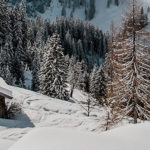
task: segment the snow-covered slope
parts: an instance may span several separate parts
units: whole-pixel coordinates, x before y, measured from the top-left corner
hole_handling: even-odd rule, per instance
[[[37,0],[36,2],[32,0],[28,0],[27,4],[27,9],[28,15],[30,14],[34,14],[33,16],[38,14],[42,16],[42,18],[50,18],[51,21],[53,21],[57,18],[55,17],[60,17],[62,14],[62,10],[64,6],[65,10],[65,16],[68,17],[72,16],[75,18],[79,18],[83,20],[84,20],[88,19],[87,14],[92,12],[90,11],[89,11],[91,4],[90,5],[90,0],[84,0],[77,1],[73,0],[65,1],[61,0],[61,2],[60,4],[60,0],[41,0],[43,1]],[[119,5],[118,6],[114,4],[114,1],[116,0],[112,0],[112,2],[108,8],[108,4],[107,4],[109,0],[95,0],[95,8],[94,12],[95,12],[92,20],[90,20],[93,24],[101,28],[105,32],[109,30],[110,24],[113,19],[114,22],[117,26],[120,25],[121,16],[123,13],[127,8],[128,3],[132,1],[128,0],[117,0],[119,1]],[[145,10],[146,13],[147,11],[148,6],[150,6],[150,0],[137,0],[141,2],[139,3],[144,6]],[[9,1],[14,1],[15,4],[16,0],[15,0],[11,0]],[[81,1],[81,5],[79,2]],[[19,0],[17,0],[17,1],[21,1]],[[45,1],[45,3],[42,2]],[[149,15],[150,17],[150,12]]]
[[[97,26],[101,28],[102,30],[106,32],[108,29],[109,31],[109,27],[112,20],[118,25],[120,24],[120,19],[121,15],[125,9],[126,7],[126,1],[121,1],[119,6],[117,6],[113,4],[108,8],[107,7],[107,0],[95,0],[95,4],[96,10],[94,17],[90,22]],[[42,17],[43,18],[50,18],[51,21],[54,21],[56,18],[56,16],[60,17],[61,15],[62,6],[61,5],[58,1],[59,0],[52,0],[51,5],[45,12],[46,13],[40,14]],[[84,7],[80,7],[76,9],[75,10],[73,13],[73,17],[75,18],[79,18],[83,20],[85,20],[85,9]],[[70,8],[66,8],[66,17],[70,17],[71,10]]]
[[[115,25],[118,26],[120,25],[121,21],[121,17],[122,15],[126,10],[128,6],[128,0],[120,0],[120,2],[119,6],[117,6],[113,4],[108,8],[107,7],[107,0],[95,0],[95,4],[96,10],[94,17],[91,21],[91,23],[99,27],[100,28],[105,32],[109,30],[111,22],[114,21]],[[56,1],[52,1],[52,3],[51,7],[48,8],[44,14],[39,14],[43,17],[41,18],[50,18],[53,22],[56,18],[56,16],[60,17],[61,15],[61,13],[62,7],[58,1],[59,0],[54,0]],[[85,11],[83,7],[81,7],[77,9],[76,8],[73,14],[74,19],[75,18],[79,18],[83,20],[85,20]],[[148,5],[149,7],[150,5],[150,0],[139,0],[141,5],[143,5],[145,9],[145,12],[147,12]],[[71,12],[71,10],[70,8],[66,8],[66,17],[69,17]],[[148,15],[150,16],[150,12]]]
[[[8,86],[0,77],[0,85],[3,87],[8,89],[12,91],[14,99],[14,101],[19,103],[21,105],[24,112],[23,114],[18,116],[15,120],[10,120],[0,119],[0,150],[5,150],[31,130],[34,128],[39,127],[55,127],[60,128],[75,129],[85,131],[101,131],[100,124],[99,122],[102,121],[102,117],[104,112],[104,109],[99,107],[100,106],[96,106],[92,109],[91,116],[89,117],[87,116],[87,112],[82,108],[87,106],[85,104],[87,97],[86,93],[82,93],[81,91],[75,90],[74,94],[74,98],[69,101],[64,101],[57,99],[53,99],[44,95],[23,89],[21,89],[16,87]]]
[[[115,26],[119,26],[121,23],[121,18],[124,12],[127,11],[130,0],[120,0],[120,5],[118,6],[114,5],[110,5],[109,9],[108,7],[107,9],[107,1],[105,0],[96,0],[96,13],[94,19],[91,20],[91,22],[95,25],[99,27],[105,32],[109,30],[110,29],[110,25],[112,21],[114,22]],[[138,0],[139,4],[144,7],[145,13],[147,13],[147,9],[149,5],[150,7],[150,0]],[[148,13],[149,18],[150,20],[150,13]]]
[[[121,16],[125,10],[126,6],[126,2],[125,1],[120,4],[119,6],[111,5],[110,8],[107,8],[107,1],[105,0],[96,0],[96,12],[95,16],[93,20],[91,20],[92,23],[98,26],[104,31],[107,32],[105,31],[109,30],[111,21],[113,21],[117,26],[120,25]]]
[[[3,87],[12,91],[14,99],[14,101],[19,103],[22,107],[24,113],[20,115],[19,114],[15,120],[10,120],[0,119],[0,150],[6,150],[10,147],[10,150],[24,150],[22,149],[29,150],[49,150],[49,146],[51,145],[52,150],[73,150],[72,147],[76,150],[81,150],[85,149],[90,150],[99,150],[100,146],[104,150],[127,150],[128,145],[133,150],[135,144],[136,142],[136,150],[141,150],[143,146],[146,146],[145,150],[150,146],[148,142],[150,138],[149,134],[150,130],[150,124],[148,123],[143,124],[139,125],[133,125],[122,128],[117,129],[105,133],[101,133],[103,130],[102,125],[104,124],[105,110],[104,108],[94,104],[89,118],[87,114],[85,110],[86,106],[87,94],[82,92],[76,89],[73,96],[74,98],[69,101],[63,101],[58,99],[54,99],[43,95],[38,93],[15,87],[9,86],[0,77],[0,85]],[[15,143],[20,139],[21,139],[16,145]],[[123,124],[127,122],[123,122]],[[20,138],[24,137],[23,139]],[[14,146],[11,145],[15,144]]]
[[[92,23],[100,28],[105,32],[109,30],[111,21],[115,21],[114,22],[116,26],[120,25],[122,13],[123,15],[124,11],[126,11],[128,3],[128,0],[120,0],[120,2],[119,6],[117,6],[113,4],[108,8],[107,7],[107,0],[95,0],[95,4],[96,10],[94,17],[91,21],[91,23]],[[44,14],[39,14],[43,17],[41,18],[50,18],[53,22],[56,18],[56,16],[60,17],[61,15],[61,13],[62,7],[58,1],[59,0],[54,0],[56,1],[52,1],[52,5],[48,8]],[[73,16],[75,18],[79,18],[83,20],[85,20],[85,11],[84,7],[80,7],[74,11]],[[150,0],[139,0],[141,5],[143,5],[145,9],[145,13],[147,10],[148,6],[150,6]],[[71,12],[71,10],[70,8],[66,8],[66,17],[69,17]]]
[[[99,149],[106,150],[149,150],[150,148],[150,141],[149,143],[150,137],[150,123],[143,123],[145,124],[131,125],[127,125],[129,126],[119,128],[114,130],[99,134],[94,133],[89,133],[73,130],[64,129],[48,128],[37,128],[26,135],[18,142],[12,146],[9,150],[51,150],[101,150]]]

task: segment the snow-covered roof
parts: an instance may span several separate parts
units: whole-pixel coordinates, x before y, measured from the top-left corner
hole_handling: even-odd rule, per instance
[[[9,90],[2,87],[0,87],[0,95],[8,98],[10,99],[14,98],[12,96],[12,92]]]

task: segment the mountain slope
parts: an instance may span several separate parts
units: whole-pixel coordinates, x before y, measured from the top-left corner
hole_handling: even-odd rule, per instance
[[[110,5],[109,9],[108,7],[107,9],[107,1],[105,0],[96,0],[96,12],[95,16],[91,21],[91,22],[99,27],[104,31],[106,32],[107,31],[110,29],[110,25],[112,21],[114,22],[115,26],[119,26],[121,23],[121,18],[125,11],[127,11],[129,5],[131,1],[129,0],[120,0],[119,6],[113,5],[115,4]],[[146,12],[147,14],[147,9],[150,5],[150,0],[138,0],[139,4],[144,7],[145,14]],[[150,13],[148,13],[148,17],[150,18]]]
[[[95,25],[99,27],[104,31],[108,31],[110,26],[111,21],[113,20],[117,26],[120,25],[121,16],[126,9],[128,4],[131,1],[127,0],[120,0],[118,1],[118,5],[115,4],[115,0],[95,0],[93,4],[91,4],[90,0],[82,0],[78,1],[74,0],[69,1],[59,0],[41,0],[43,1],[36,0],[38,1],[30,0],[26,0],[27,8],[27,12],[28,16],[33,17],[34,17],[38,14],[42,16],[42,18],[50,18],[51,21],[53,21],[58,17],[62,16],[69,17],[73,16],[75,18],[79,18],[83,20],[89,20]],[[144,6],[145,10],[146,14],[147,13],[147,9],[150,4],[150,0],[137,0],[141,2],[139,3]],[[21,0],[10,0],[12,6],[12,4],[20,3],[18,2]],[[108,5],[108,1],[112,1],[109,6]]]
[[[96,0],[96,13],[94,19],[91,20],[92,23],[100,27],[102,30],[106,32],[108,29],[109,31],[111,21],[114,21],[115,25],[118,25],[116,26],[120,25],[120,23],[121,15],[123,14],[125,6],[126,6],[126,3],[125,2],[120,4],[119,6],[113,5],[111,5],[108,9],[107,6],[107,1],[102,0],[98,1],[100,0]]]

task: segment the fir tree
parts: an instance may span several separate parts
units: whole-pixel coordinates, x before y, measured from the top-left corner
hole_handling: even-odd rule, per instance
[[[61,45],[60,37],[56,34],[55,34],[50,38],[49,38],[45,47],[45,51],[43,59],[43,66],[41,69],[41,77],[40,75],[41,81],[41,91],[42,93],[52,97],[55,98],[57,98],[67,100],[69,99],[68,92],[66,89],[67,68],[66,61],[65,63],[65,58],[63,53],[63,49]]]
[[[95,67],[94,66],[92,73],[91,71],[90,80],[90,86],[89,91],[93,97],[94,98],[98,101],[99,101],[100,104],[104,104],[105,98],[106,98],[106,94],[105,90],[106,90],[105,84],[105,80],[104,73],[101,65],[98,69]]]
[[[38,47],[39,49],[39,44],[35,43],[33,47],[34,53],[34,57],[32,65],[32,90],[35,91],[39,91],[40,87],[40,83],[39,79],[40,73],[40,56],[39,51]]]
[[[61,15],[65,17],[66,17],[66,9],[64,5],[62,8]]]
[[[84,60],[80,61],[82,62],[78,62],[79,68],[78,66],[79,78],[77,82],[77,87],[81,90],[86,91],[84,92],[89,92],[89,75],[87,66]]]
[[[79,77],[79,72],[81,68],[81,66],[79,62],[76,62],[76,61],[75,57],[72,56],[70,60],[69,66],[68,79],[67,79],[70,85],[71,85],[70,96],[71,98],[73,96],[74,88],[78,87],[77,86],[78,81]]]
[[[0,77],[2,77],[6,82],[6,83],[11,85],[12,83],[13,85],[13,78],[10,72],[10,70],[8,64],[9,64],[8,59],[9,55],[6,50],[7,49],[2,49],[1,47],[0,56]]]
[[[116,6],[119,6],[119,0],[116,0],[114,1]]]
[[[109,8],[112,3],[112,0],[107,0],[107,8]]]
[[[1,0],[0,3],[0,47],[4,45],[5,44],[6,36],[9,31],[8,29],[10,29],[8,27],[9,23],[8,25],[9,19],[9,15],[7,7],[6,2],[5,0]]]
[[[21,58],[24,62],[26,60],[26,56],[27,42],[27,29],[28,31],[27,26],[26,12],[26,8],[23,0],[22,0],[20,4],[19,11],[19,19],[21,22],[21,28],[22,32],[21,30],[22,34],[22,49],[23,47],[22,54],[22,58]]]
[[[96,12],[95,7],[95,0],[90,0],[90,4],[89,15],[89,20],[93,19],[95,14],[95,10]]]

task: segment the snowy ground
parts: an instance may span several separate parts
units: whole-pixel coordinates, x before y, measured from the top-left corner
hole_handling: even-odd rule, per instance
[[[18,116],[16,120],[8,120],[0,119],[0,150],[5,150],[31,130],[34,128],[39,127],[51,127],[76,129],[84,131],[92,131],[99,132],[102,130],[100,126],[100,122],[104,113],[104,109],[97,106],[95,106],[92,110],[91,115],[92,116],[88,117],[86,112],[83,108],[82,106],[86,107],[86,106],[85,102],[87,97],[86,94],[81,92],[75,89],[74,98],[68,102],[56,99],[53,99],[49,97],[41,95],[41,94],[26,90],[15,87],[13,87],[6,85],[4,81],[0,78],[0,85],[5,88],[7,88],[13,92],[14,101],[16,101],[21,104],[22,107],[25,114]]]
[[[51,144],[52,150],[82,150],[90,148],[86,150],[99,150],[99,146],[104,150],[130,150],[130,149],[123,149],[120,147],[127,147],[129,142],[130,146],[131,144],[131,150],[142,150],[141,148],[144,144],[150,147],[148,141],[150,138],[150,124],[148,123],[143,124],[139,125],[132,125],[125,127],[116,129],[105,133],[100,133],[105,130],[102,128],[103,122],[104,124],[105,109],[99,106],[93,106],[93,108],[90,117],[87,116],[86,110],[85,112],[87,95],[79,90],[75,90],[72,100],[68,101],[64,101],[57,99],[53,99],[49,97],[27,90],[15,87],[9,86],[0,78],[0,85],[4,88],[6,88],[12,91],[15,102],[16,100],[22,106],[24,113],[21,115],[17,116],[16,120],[10,120],[0,119],[0,150],[8,150],[10,147],[10,150],[42,150],[41,145],[45,145],[44,150],[49,150],[49,144]],[[128,121],[124,121],[118,126],[123,125],[128,123]],[[134,143],[135,141],[137,144],[137,148],[133,149]],[[71,145],[75,149],[70,149]],[[59,140],[60,145],[56,144]],[[138,142],[143,139],[142,143]],[[39,143],[36,148],[35,144]],[[30,144],[34,147],[30,147],[29,143]],[[66,146],[67,142],[70,144]],[[108,141],[110,142],[108,147]],[[144,150],[149,150],[145,148]],[[54,140],[51,138],[54,137]],[[41,142],[41,138],[43,139]]]
[[[18,142],[8,150],[62,150],[113,150],[149,150],[150,148],[150,141],[149,143],[150,137],[150,123],[145,123],[143,124],[133,125],[129,125],[125,127],[122,127],[106,132],[100,134],[83,132],[75,130],[70,130],[63,128],[64,129],[48,128],[37,128],[32,131],[28,134],[26,135]]]

